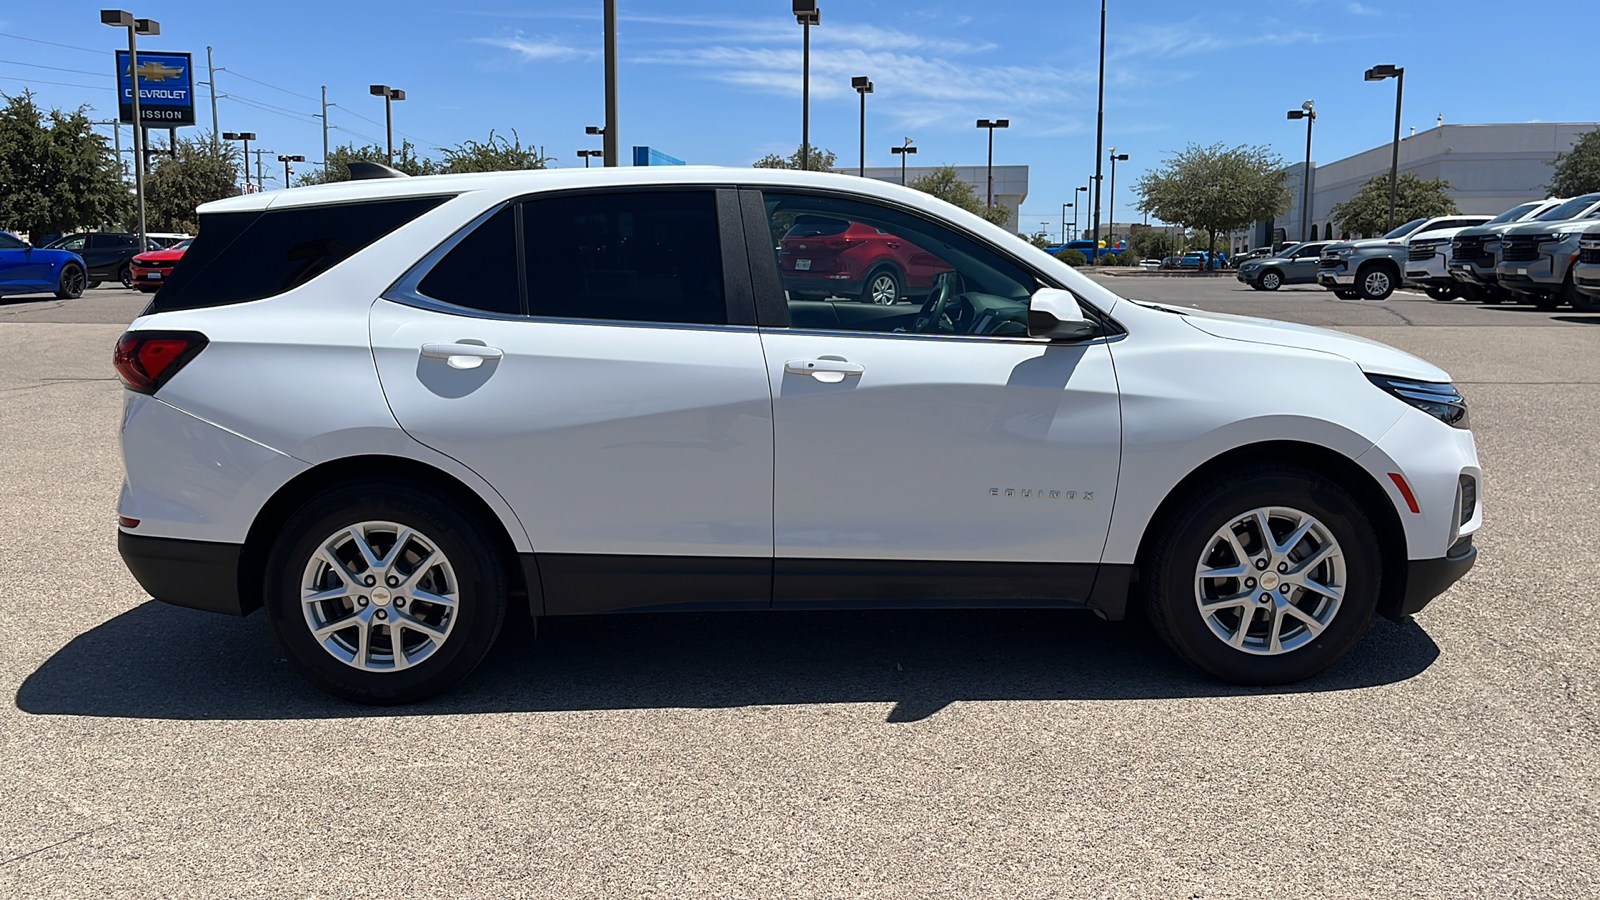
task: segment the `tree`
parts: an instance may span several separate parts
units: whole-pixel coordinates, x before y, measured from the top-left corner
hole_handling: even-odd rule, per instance
[[[452,174],[479,172],[515,171],[544,169],[551,158],[543,155],[537,148],[522,146],[517,132],[513,130],[513,137],[510,141],[491,130],[487,140],[481,143],[473,140],[468,140],[444,151],[443,173]]]
[[[1334,205],[1330,212],[1331,217],[1343,234],[1366,236],[1382,235],[1389,230],[1389,179],[1386,174],[1368,180],[1349,201]],[[1444,180],[1424,180],[1412,173],[1403,173],[1397,179],[1397,196],[1393,221],[1396,226],[1415,219],[1457,214],[1459,210],[1454,200],[1446,193],[1453,187]]]
[[[129,185],[122,181],[119,164],[105,138],[94,133],[83,107],[67,113],[57,109],[46,114],[34,102],[31,92],[25,91],[19,96],[5,96],[0,112],[0,226],[28,232],[32,239],[85,227],[123,227],[134,212],[134,199]]]
[[[831,171],[836,165],[837,155],[831,151],[811,146],[804,168],[810,171]],[[787,158],[774,154],[769,154],[752,164],[755,168],[789,169],[801,169],[801,148],[797,148],[796,152]]]
[[[1135,188],[1141,197],[1138,208],[1165,221],[1203,230],[1208,236],[1208,248],[1214,251],[1217,233],[1241,229],[1258,220],[1273,217],[1287,209],[1290,201],[1285,185],[1286,172],[1282,158],[1264,146],[1241,145],[1230,149],[1219,142],[1208,147],[1192,144],[1140,178]]]
[[[1552,196],[1563,197],[1572,197],[1600,190],[1600,130],[1593,130],[1580,136],[1571,151],[1559,153],[1551,163],[1555,171],[1551,183],[1546,186]]]
[[[236,195],[239,175],[234,148],[205,139],[196,140],[179,139],[172,158],[160,158],[146,177],[146,206],[147,228],[152,231],[195,233],[198,229],[197,207],[201,204]]]
[[[1027,235],[1019,232],[1018,237],[1041,249],[1046,249],[1053,244],[1046,232],[1042,230],[1032,235]]]
[[[944,166],[933,172],[915,179],[909,186],[917,190],[927,193],[983,218],[992,223],[1004,226],[1010,218],[1010,211],[1002,205],[987,207],[972,186],[959,178],[954,167]]]
[[[301,186],[346,181],[350,178],[347,165],[350,161],[372,162],[388,165],[407,175],[415,176],[440,174],[444,168],[433,160],[418,155],[413,143],[405,139],[391,164],[383,146],[371,145],[357,147],[350,144],[342,145],[329,151],[327,155],[326,166],[303,173],[297,181]]]
[[[1155,228],[1142,228],[1135,231],[1129,239],[1129,247],[1139,259],[1153,258],[1159,259],[1181,253],[1181,241]]]

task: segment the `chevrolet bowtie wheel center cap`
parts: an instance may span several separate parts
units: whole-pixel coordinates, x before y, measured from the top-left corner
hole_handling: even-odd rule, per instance
[[[373,602],[379,605],[387,605],[391,598],[391,593],[387,590],[383,588],[375,588],[371,593]]]
[[[1267,571],[1260,574],[1260,583],[1263,588],[1270,591],[1278,586],[1279,580],[1279,576],[1276,572]]]

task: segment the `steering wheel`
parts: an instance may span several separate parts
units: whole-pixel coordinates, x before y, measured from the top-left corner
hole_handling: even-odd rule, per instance
[[[914,323],[915,333],[938,333],[940,322],[944,320],[946,311],[951,301],[956,295],[955,285],[956,273],[950,270],[940,276],[938,289]]]

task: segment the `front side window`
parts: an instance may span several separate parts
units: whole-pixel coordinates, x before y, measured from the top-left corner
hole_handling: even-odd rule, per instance
[[[87,236],[80,235],[65,239],[56,244],[56,248],[78,253],[84,252],[87,244]]]
[[[965,234],[906,211],[857,199],[797,193],[764,192],[767,220],[792,329],[957,335],[1026,336],[1028,304],[1037,282],[1030,272]]]
[[[19,239],[7,233],[0,232],[0,249],[25,249],[28,245],[23,242]]]
[[[523,243],[529,316],[710,325],[728,323],[715,197],[711,190],[590,193],[530,199],[522,203]]]

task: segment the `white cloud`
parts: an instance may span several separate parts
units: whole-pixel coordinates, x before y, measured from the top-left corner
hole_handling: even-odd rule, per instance
[[[515,54],[517,61],[521,63],[593,57],[595,52],[578,48],[552,38],[527,38],[518,32],[510,36],[487,37],[477,38],[473,42],[511,51]]]

